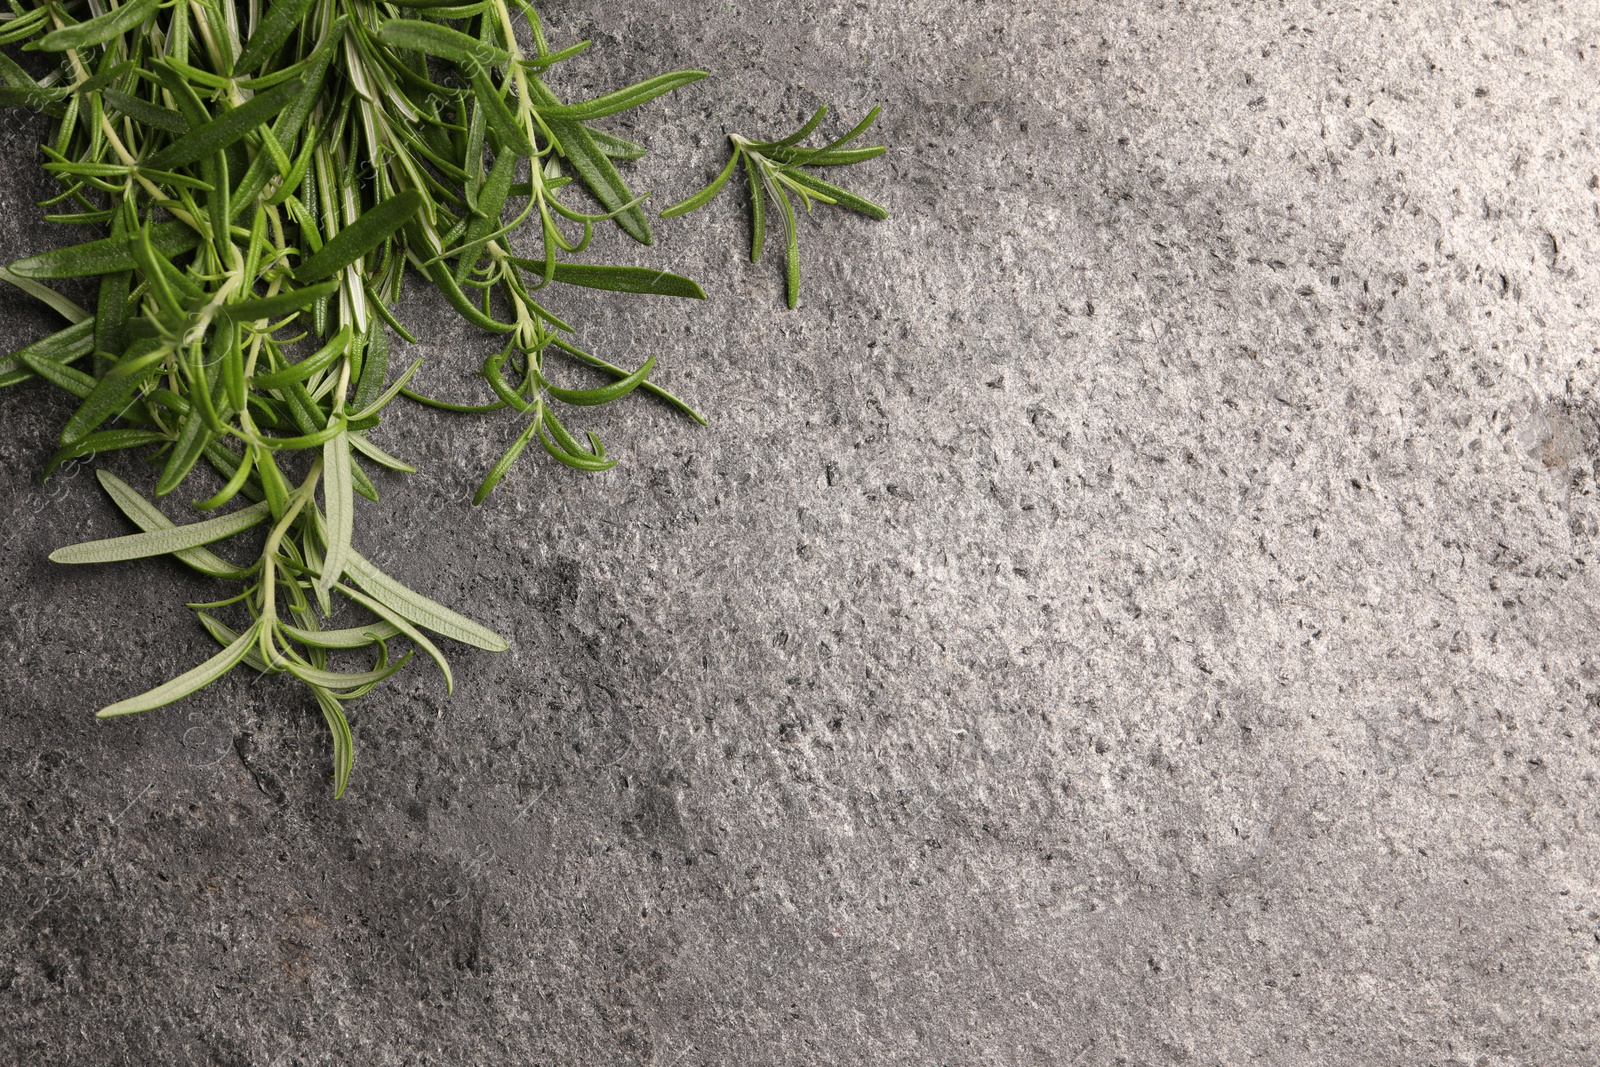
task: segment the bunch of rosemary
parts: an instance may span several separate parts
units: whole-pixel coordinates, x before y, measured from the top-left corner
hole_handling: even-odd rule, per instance
[[[63,185],[50,220],[102,229],[106,236],[21,259],[0,276],[45,301],[72,324],[0,360],[0,386],[40,378],[80,399],[46,468],[118,449],[148,449],[161,464],[155,495],[175,493],[202,461],[221,474],[222,489],[193,507],[219,515],[179,526],[123,481],[101,470],[100,483],[140,533],[61,548],[50,557],[60,563],[104,562],[168,554],[206,575],[243,583],[237,596],[192,608],[223,650],[185,675],[99,711],[104,718],[153,709],[191,693],[240,665],[294,676],[311,689],[333,735],[335,792],[343,794],[354,758],[345,705],[400,669],[413,654],[393,655],[389,642],[402,637],[452,675],[429,632],[497,652],[509,647],[499,635],[389,578],[354,548],[355,495],[378,498],[363,462],[401,472],[413,469],[369,438],[398,396],[453,411],[514,410],[526,423],[475,493],[481,503],[532,441],[568,467],[597,472],[615,464],[596,435],[569,431],[555,407],[606,404],[642,387],[703,423],[685,403],[648,381],[655,357],[629,371],[576,346],[574,327],[539,303],[540,289],[555,283],[634,293],[704,298],[694,281],[663,271],[570,262],[606,220],[646,245],[653,239],[642,205],[613,162],[641,157],[644,148],[590,125],[704,77],[701,71],[673,71],[575,105],[562,102],[541,75],[588,44],[551,51],[536,13],[521,0],[277,0],[269,7],[230,0],[43,0],[31,8],[13,0],[0,39],[59,62],[41,78],[0,52],[0,103],[38,108],[57,118],[43,164]],[[466,320],[505,339],[481,367],[493,399],[466,405],[431,400],[406,388],[421,360],[390,379],[388,333],[416,340],[393,314],[411,266]],[[793,210],[783,190],[883,217],[882,210],[798,169],[855,162],[883,149],[842,149],[877,112],[842,141],[813,151],[794,147],[822,118],[782,142],[732,141],[750,170],[760,254],[762,191],[781,202],[789,241],[791,307],[799,287]],[[205,547],[264,523],[268,532],[253,564],[234,564]],[[594,389],[558,386],[545,357],[553,353],[612,379]],[[44,283],[69,277],[98,280],[93,315]],[[364,626],[325,630],[336,594],[373,616]],[[515,255],[507,235],[525,223],[539,227],[543,248],[536,258]],[[331,670],[330,652],[368,650],[370,670]],[[237,632],[207,610],[242,604],[250,621]],[[565,188],[576,181],[602,210],[574,208]],[[732,172],[732,161],[710,190],[675,209],[681,213],[709,200]],[[517,40],[516,15],[530,27],[531,55]]]

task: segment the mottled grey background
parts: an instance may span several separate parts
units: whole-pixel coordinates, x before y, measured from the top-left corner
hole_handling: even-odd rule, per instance
[[[423,468],[360,508],[359,548],[511,637],[502,657],[455,648],[456,695],[422,664],[354,708],[357,769],[347,798],[333,802],[321,718],[289,683],[237,676],[172,709],[105,724],[92,711],[199,661],[209,643],[181,605],[219,590],[163,561],[70,571],[44,559],[55,545],[127,531],[86,472],[37,483],[67,402],[36,384],[2,394],[0,1054],[26,1064],[752,1064],[1579,1064],[1600,1062],[1600,634],[1600,313],[1600,11],[1591,3],[994,3],[948,0],[781,4],[551,0],[546,15],[555,40],[596,39],[560,76],[571,95],[687,64],[718,75],[612,125],[653,148],[631,175],[670,203],[716,172],[726,131],[780,132],[824,100],[850,119],[879,102],[891,154],[848,175],[895,212],[885,225],[826,211],[804,222],[805,306],[782,312],[779,262],[744,263],[743,186],[708,214],[661,224],[649,250],[605,236],[601,256],[689,272],[714,296],[706,305],[561,295],[591,347],[624,363],[659,354],[658,376],[713,416],[705,430],[642,398],[591,416],[622,466],[588,478],[529,456],[483,509],[466,500],[516,423],[399,411],[378,438]],[[427,388],[461,397],[484,393],[471,372],[490,344],[419,294],[402,311],[425,337]],[[6,257],[49,246],[31,127],[10,121],[1,199]],[[3,294],[5,345],[42,334],[49,317]]]

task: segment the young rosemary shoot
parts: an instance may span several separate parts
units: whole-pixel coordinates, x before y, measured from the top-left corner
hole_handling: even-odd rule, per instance
[[[799,304],[800,272],[797,220],[790,194],[798,196],[809,213],[814,202],[840,206],[878,220],[888,219],[887,209],[822,179],[802,167],[839,167],[878,157],[886,151],[885,146],[845,147],[873,126],[881,109],[875,106],[860,123],[843,136],[818,148],[802,148],[799,143],[819,127],[830,108],[825,104],[794,132],[777,141],[754,142],[734,133],[728,137],[734,149],[726,166],[711,183],[690,197],[659,212],[662,219],[685,215],[702,207],[718,196],[742,160],[750,188],[752,233],[750,260],[758,263],[765,246],[768,200],[777,209],[785,238],[787,304],[792,310]]]
[[[126,0],[11,0],[0,18],[0,45],[19,45],[53,65],[42,77],[0,52],[0,104],[32,107],[54,118],[43,167],[61,183],[47,219],[91,232],[91,239],[19,259],[0,275],[61,313],[69,325],[0,359],[0,387],[38,379],[77,398],[45,470],[113,451],[140,449],[159,465],[154,496],[179,493],[201,462],[215,470],[222,488],[192,504],[200,519],[178,524],[132,486],[102,469],[99,483],[139,532],[59,549],[51,559],[74,565],[169,555],[203,574],[239,584],[236,595],[193,608],[222,651],[179,677],[99,711],[104,718],[151,710],[192,693],[239,666],[295,677],[310,690],[333,736],[335,794],[342,796],[354,761],[347,707],[423,652],[454,687],[450,666],[430,633],[494,652],[508,649],[502,637],[386,575],[358,551],[356,496],[379,500],[370,468],[414,469],[371,439],[399,397],[455,412],[514,411],[524,422],[475,493],[481,504],[532,441],[567,467],[598,472],[616,463],[594,433],[574,434],[566,409],[609,403],[643,389],[703,423],[686,403],[649,381],[655,357],[630,370],[580,348],[574,327],[543,304],[550,284],[702,300],[697,283],[666,271],[575,262],[604,222],[649,245],[653,238],[641,202],[615,166],[646,151],[592,124],[704,78],[702,71],[674,71],[577,103],[565,103],[543,80],[550,68],[583,52],[588,41],[552,51],[536,12],[522,0]],[[420,275],[460,316],[502,341],[481,367],[487,393],[467,404],[428,398],[408,388],[422,361],[391,375],[389,335],[417,340],[396,314],[405,282]],[[838,144],[816,153],[739,142],[786,187],[854,206],[793,165],[853,162]],[[267,532],[253,559],[237,563],[210,548],[258,526]],[[98,290],[92,315],[47,283],[91,278]],[[609,382],[585,388],[560,385],[560,361],[597,371]],[[526,224],[538,237],[535,254],[519,255],[510,237]],[[337,598],[367,620],[329,629]],[[576,207],[570,189],[583,188],[600,210]],[[364,669],[340,669],[337,657],[365,654]],[[525,19],[530,49],[515,32]]]

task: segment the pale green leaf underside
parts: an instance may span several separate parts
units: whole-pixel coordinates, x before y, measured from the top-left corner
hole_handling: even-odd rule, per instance
[[[259,625],[251,627],[223,650],[200,665],[177,677],[138,696],[113,703],[101,709],[97,714],[101,719],[152,710],[161,707],[199,690],[228,672],[249,654],[257,635]]]
[[[69,564],[106,563],[177,553],[234,535],[266,519],[270,513],[269,505],[264,501],[239,511],[198,523],[148,531],[137,534],[86,542],[57,549],[49,557],[53,562]]]
[[[102,486],[128,518],[144,531],[173,529],[176,525],[134,489],[115,475],[105,470],[95,472]],[[249,573],[247,569],[236,567],[205,548],[194,548],[173,553],[177,559],[198,571],[212,577],[228,579],[237,579]]]
[[[509,644],[496,633],[448,608],[408,588],[384,573],[352,548],[346,563],[346,573],[372,596],[398,614],[417,625],[472,646],[495,652],[509,651]]]

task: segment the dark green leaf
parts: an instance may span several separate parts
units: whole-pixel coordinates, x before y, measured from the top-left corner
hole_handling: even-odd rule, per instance
[[[653,241],[647,217],[642,208],[634,203],[637,199],[605,153],[584,126],[578,121],[555,119],[547,123],[560,142],[562,154],[578,173],[585,185],[608,211],[617,212],[616,222],[623,230],[640,243],[648,245]],[[534,105],[540,109],[561,104],[559,99],[538,77],[529,77],[529,85]]]
[[[586,390],[569,390],[546,385],[546,393],[564,403],[577,406],[592,406],[608,403],[629,394],[647,378],[655,363],[656,357],[652,355],[639,369],[620,380],[604,386]]]
[[[69,446],[58,450],[47,463],[41,477],[46,480],[61,463],[101,453],[133,448],[167,440],[166,434],[154,431],[133,429],[119,429],[90,434]]]
[[[139,123],[170,133],[181,135],[189,133],[190,125],[181,113],[148,102],[114,90],[105,90],[102,95],[106,105]]]
[[[54,51],[73,49],[83,49],[103,44],[136,27],[157,9],[161,0],[131,0],[116,10],[81,23],[52,31],[39,42],[39,49]]]
[[[392,47],[410,49],[426,55],[436,56],[460,64],[492,65],[505,63],[511,58],[509,53],[451,28],[436,23],[405,19],[388,19],[376,35],[377,40]]]
[[[34,372],[26,365],[26,356],[56,363],[68,363],[89,353],[94,347],[94,321],[84,320],[0,358],[0,388],[33,377]]]
[[[352,327],[346,326],[327,343],[311,355],[285,369],[271,373],[253,375],[252,382],[257,389],[280,390],[294,382],[303,381],[333,364],[348,348]],[[302,422],[302,427],[308,432],[314,431],[322,421],[311,415],[310,423]]]
[[[197,127],[145,161],[151,167],[167,169],[191,164],[228,147],[273,117],[301,93],[304,84],[296,79],[284,83]]]
[[[554,269],[553,279],[566,284],[604,290],[637,294],[656,295],[705,300],[705,294],[699,285],[687,277],[648,268],[565,263],[557,263]]]
[[[134,270],[136,263],[126,237],[113,237],[53,250],[13,262],[10,268],[15,274],[25,278],[50,279],[96,276],[117,271]],[[196,247],[200,241],[199,233],[184,223],[175,221],[156,224],[149,229],[151,245],[156,252],[169,259]]]
[[[302,263],[294,275],[296,282],[303,285],[329,278],[379,246],[414,216],[423,204],[423,195],[413,188],[397,194],[381,202],[360,216],[355,223],[339,232],[316,253]]]
[[[475,62],[468,62],[466,66],[476,98],[490,127],[495,131],[504,147],[518,156],[528,157],[533,155],[533,149],[521,124],[506,103],[501,91],[494,83],[492,77],[484,66]]]
[[[707,71],[683,70],[659,75],[628,87],[574,105],[540,105],[538,109],[542,117],[586,121],[609,116],[640,105],[677,88],[693,83],[707,76]]]
[[[251,73],[263,65],[288,38],[290,34],[301,27],[312,0],[276,0],[262,18],[234,64],[234,75],[243,75]]]
[[[321,284],[301,287],[266,297],[258,297],[232,304],[225,305],[219,309],[219,316],[241,323],[275,319],[308,306],[317,300],[334,294],[338,288],[338,281],[330,281]]]

